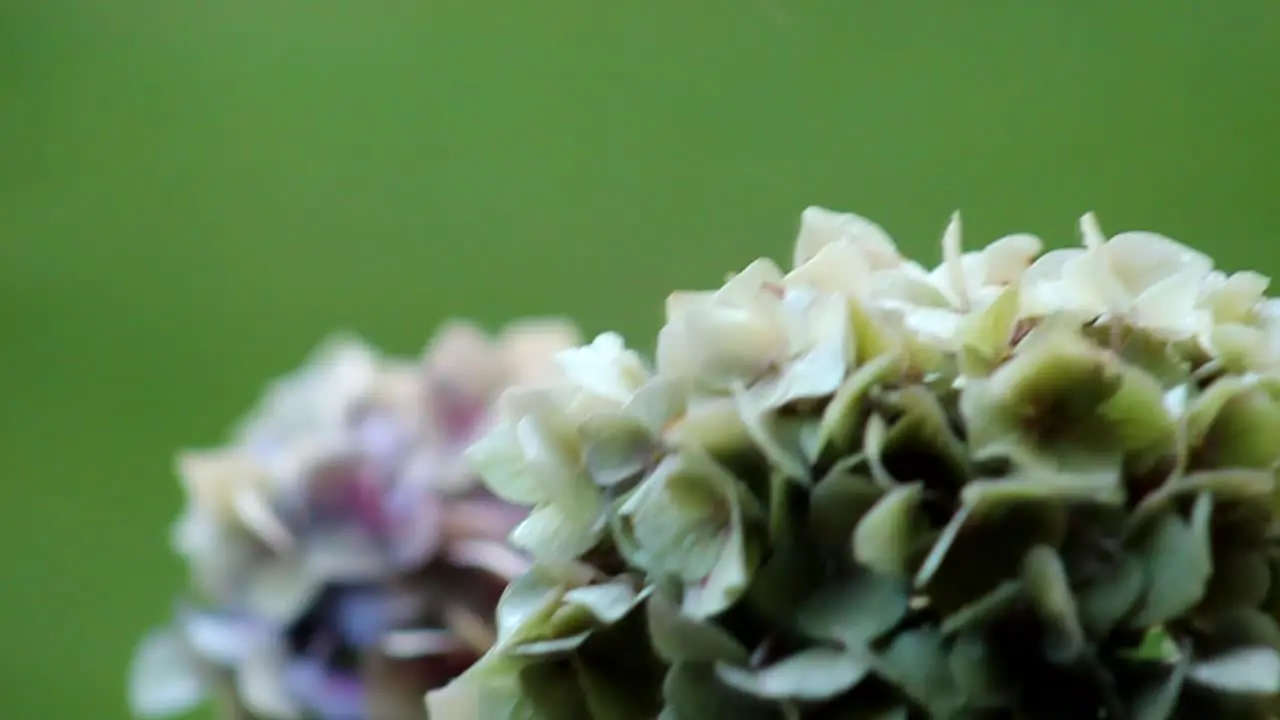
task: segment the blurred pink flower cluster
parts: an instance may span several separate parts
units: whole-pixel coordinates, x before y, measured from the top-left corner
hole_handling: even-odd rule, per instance
[[[514,323],[494,339],[470,323],[455,322],[443,328],[418,360],[389,359],[358,339],[342,335],[325,341],[299,371],[276,381],[223,447],[180,452],[176,465],[188,500],[173,532],[173,546],[189,567],[193,585],[169,624],[145,637],[137,652],[130,677],[131,702],[138,715],[157,717],[183,713],[213,696],[232,713],[257,718],[323,718],[333,720],[421,716],[423,692],[451,680],[491,644],[493,609],[507,581],[526,570],[526,558],[506,545],[506,537],[526,513],[488,493],[465,463],[463,450],[490,425],[490,406],[507,386],[540,381],[556,373],[555,355],[581,341],[573,325],[550,319]]]

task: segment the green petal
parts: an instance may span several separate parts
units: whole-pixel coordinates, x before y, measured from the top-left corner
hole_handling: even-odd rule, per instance
[[[881,498],[861,520],[854,531],[853,550],[855,560],[873,571],[900,576],[907,573],[909,560],[914,549],[914,542],[920,531],[919,527],[918,506],[922,496],[922,485],[918,483],[896,487]]]
[[[665,591],[655,591],[649,597],[646,606],[650,637],[654,648],[660,657],[668,662],[712,663],[720,661],[736,664],[745,664],[749,656],[747,651],[737,640],[711,622],[694,619],[683,614],[678,603]]]
[[[1280,436],[1280,395],[1274,382],[1253,378],[1224,378],[1214,383],[1194,401],[1188,411],[1187,433],[1192,449],[1192,466],[1201,468],[1226,467],[1269,469],[1280,463],[1280,444],[1274,440]]]
[[[1156,522],[1141,543],[1147,586],[1144,600],[1128,624],[1140,628],[1160,624],[1184,614],[1197,604],[1204,595],[1212,569],[1211,553],[1205,538],[1199,536],[1188,523],[1174,513],[1167,513]]]
[[[909,589],[903,580],[891,576],[865,572],[860,572],[820,589],[801,605],[794,615],[798,631],[812,639],[839,643],[850,648],[864,648],[896,626],[907,614],[909,606]]]
[[[663,719],[680,720],[783,720],[781,713],[770,703],[750,696],[727,686],[718,679],[711,665],[680,662],[671,666],[664,682],[663,692],[667,705],[663,712]]]
[[[763,668],[751,669],[720,663],[715,666],[716,674],[724,683],[740,691],[757,697],[777,700],[818,701],[831,698],[846,691],[864,678],[870,669],[870,664],[866,658],[850,652],[821,647],[816,647],[802,651]]]
[[[989,305],[978,312],[965,316],[957,332],[957,343],[960,351],[963,374],[969,376],[984,376],[990,374],[1008,354],[1011,336],[1019,314],[1020,300],[1019,286],[1010,284]]]
[[[647,429],[632,419],[620,414],[597,414],[588,418],[581,429],[585,447],[584,459],[587,472],[596,485],[610,487],[634,478],[641,474],[655,451],[655,441]]]
[[[848,468],[856,462],[856,457],[854,461],[835,466],[813,489],[809,504],[808,532],[813,540],[826,549],[843,549],[849,546],[855,527],[861,519],[875,504],[884,492],[869,476],[852,473]]]
[[[1132,702],[1134,720],[1169,720],[1174,717],[1183,688],[1189,667],[1188,658],[1184,656],[1180,658],[1172,670],[1163,678],[1144,689]]]
[[[770,464],[791,478],[806,485],[812,482],[801,438],[802,422],[782,417],[771,411],[770,407],[753,393],[739,385],[734,387],[733,394],[743,424],[755,445],[761,450]]]
[[[964,698],[950,667],[948,650],[941,634],[934,629],[920,628],[905,632],[897,637],[879,658],[875,665],[876,674],[898,688],[908,697],[928,711],[931,717],[951,717],[963,704]]]
[[[1075,659],[1084,648],[1085,641],[1078,614],[1076,604],[1062,559],[1055,550],[1043,545],[1032,547],[1024,558],[1021,571],[1022,582],[1027,594],[1038,613],[1047,623],[1052,630],[1046,649],[1047,656],[1056,661],[1069,661]]]
[[[1082,624],[1090,636],[1101,637],[1106,635],[1143,600],[1146,583],[1142,562],[1128,554],[1122,554],[1097,577],[1079,591],[1077,601]]]
[[[873,358],[853,372],[840,387],[833,398],[826,406],[820,420],[818,434],[818,451],[820,456],[834,455],[851,451],[856,446],[860,437],[860,428],[865,421],[865,398],[869,390],[882,381],[897,367],[897,355],[886,353]]]

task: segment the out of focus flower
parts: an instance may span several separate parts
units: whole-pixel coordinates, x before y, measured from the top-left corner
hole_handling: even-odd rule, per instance
[[[134,710],[145,717],[181,713],[212,694],[255,718],[318,718],[328,720],[396,720],[423,717],[422,694],[460,672],[491,643],[493,606],[507,581],[524,570],[527,561],[504,541],[526,514],[479,487],[462,451],[490,426],[493,401],[512,382],[539,382],[559,372],[551,357],[579,342],[574,327],[549,320],[516,323],[495,340],[465,322],[445,326],[417,362],[388,359],[357,339],[336,336],[322,345],[302,370],[274,383],[256,410],[237,428],[226,447],[181,453],[176,465],[188,502],[174,529],[173,545],[190,567],[193,589],[170,625],[149,635],[140,646],[132,671],[130,691]]]

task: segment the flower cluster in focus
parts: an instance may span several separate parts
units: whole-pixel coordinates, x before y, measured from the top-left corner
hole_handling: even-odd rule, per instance
[[[143,716],[177,715],[213,695],[232,717],[402,720],[424,717],[422,695],[462,671],[491,644],[493,606],[508,581],[525,570],[528,559],[508,547],[505,537],[526,513],[480,487],[462,452],[491,423],[491,403],[510,383],[537,383],[554,371],[553,356],[579,342],[574,327],[549,320],[516,323],[495,340],[470,324],[454,323],[442,329],[420,360],[391,360],[353,337],[334,337],[321,346],[303,369],[274,383],[258,406],[222,448],[181,452],[176,464],[188,501],[172,535],[174,547],[189,566],[193,586],[170,625],[147,636],[137,651],[130,681],[133,709]]]
[[[715,290],[672,293],[651,363],[610,332],[558,356],[563,373],[508,389],[498,401],[496,422],[467,453],[495,495],[531,509],[510,539],[537,562],[506,590],[498,610],[496,645],[464,675],[428,699],[436,717],[640,720],[879,718],[1270,718],[1280,709],[1280,525],[1274,517],[1280,430],[1280,301],[1265,297],[1269,279],[1252,272],[1224,273],[1204,254],[1149,231],[1105,236],[1092,214],[1081,219],[1082,247],[1045,252],[1036,236],[1012,235],[965,253],[958,214],[943,232],[941,264],[931,270],[903,256],[883,228],[857,216],[812,207],[803,213],[791,270],[758,259]]]

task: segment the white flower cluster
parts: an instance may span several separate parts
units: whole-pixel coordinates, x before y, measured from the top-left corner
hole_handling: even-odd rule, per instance
[[[869,361],[890,345],[954,359],[975,353],[997,365],[1023,325],[1050,316],[1078,319],[1081,325],[1114,324],[1199,351],[1206,359],[1237,364],[1252,373],[1280,373],[1280,301],[1264,297],[1269,279],[1252,272],[1224,274],[1203,254],[1153,232],[1128,232],[1106,239],[1091,213],[1080,219],[1084,247],[1043,252],[1041,239],[1024,233],[1002,237],[979,251],[963,252],[960,216],[953,216],[942,238],[943,261],[932,270],[903,256],[882,227],[857,215],[810,207],[803,212],[791,271],[785,272],[769,259],[756,260],[715,291],[677,292],[669,296],[652,369],[615,334],[602,334],[589,345],[557,355],[563,374],[552,383],[516,388],[500,399],[500,423],[469,451],[476,467],[496,493],[535,510],[513,534],[514,543],[546,561],[569,561],[592,548],[606,535],[608,489],[628,478],[680,475],[682,465],[701,462],[702,451],[746,439],[764,450],[777,467],[801,476],[823,440],[821,427],[810,423],[789,436],[780,407],[853,393],[877,367]],[[618,512],[633,521],[632,532],[645,533],[644,492],[635,492]],[[712,573],[724,544],[708,550],[687,574]]]

